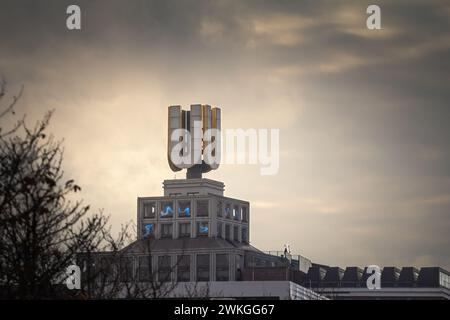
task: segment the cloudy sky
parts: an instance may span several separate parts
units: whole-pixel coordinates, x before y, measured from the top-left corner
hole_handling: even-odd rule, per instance
[[[8,80],[11,95],[24,85],[25,91],[16,114],[26,113],[30,123],[38,119],[48,110],[55,109],[50,130],[56,137],[64,139],[66,175],[76,179],[83,188],[82,197],[96,210],[104,208],[115,226],[136,218],[136,197],[160,195],[162,180],[174,177],[166,162],[167,105],[204,103],[221,107],[223,128],[280,128],[280,172],[273,176],[260,176],[259,167],[252,165],[225,165],[205,176],[225,182],[227,196],[248,200],[251,204],[251,243],[261,249],[281,250],[289,242],[293,251],[304,255],[319,263],[334,265],[439,265],[450,270],[450,5],[448,1],[144,1],[10,1],[0,0],[0,74]],[[82,9],[82,31],[69,31],[66,27],[66,7],[75,2]],[[366,27],[366,9],[369,4],[381,5],[382,30],[369,31]]]

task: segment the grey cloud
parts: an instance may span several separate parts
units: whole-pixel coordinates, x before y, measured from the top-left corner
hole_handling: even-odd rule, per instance
[[[319,262],[344,265],[373,263],[392,264],[434,263],[449,268],[449,203],[442,201],[450,188],[449,146],[450,56],[448,41],[450,9],[445,1],[381,1],[383,30],[377,35],[364,30],[366,1],[98,1],[78,1],[83,13],[83,31],[71,33],[65,29],[65,9],[69,1],[19,1],[0,2],[0,70],[15,88],[25,82],[25,96],[19,108],[36,119],[48,108],[56,108],[55,121],[52,125],[55,135],[66,138],[66,164],[71,174],[80,179],[88,202],[113,214],[113,223],[135,218],[135,196],[158,194],[161,179],[173,177],[165,163],[165,106],[176,103],[208,102],[224,108],[224,126],[281,127],[281,164],[279,176],[261,177],[255,167],[224,166],[208,176],[226,181],[228,195],[270,205],[252,208],[252,240],[256,246],[271,249],[288,241],[298,250]],[[286,217],[279,230],[269,230],[274,215]],[[84,155],[98,152],[95,158],[86,163]],[[247,180],[255,183],[250,189]]]

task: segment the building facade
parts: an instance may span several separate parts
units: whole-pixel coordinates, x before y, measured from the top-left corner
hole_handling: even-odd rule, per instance
[[[289,249],[279,252],[264,252],[252,246],[250,240],[251,209],[248,201],[224,196],[224,183],[202,177],[202,174],[218,168],[218,163],[206,164],[202,158],[207,146],[219,142],[219,136],[208,140],[201,138],[210,129],[220,129],[221,109],[203,105],[191,105],[190,111],[182,110],[180,106],[169,106],[168,121],[168,163],[173,172],[187,169],[186,179],[164,180],[163,185],[163,195],[139,197],[137,201],[137,240],[118,252],[113,262],[110,252],[98,253],[89,263],[83,258],[83,271],[89,264],[109,274],[105,278],[114,278],[112,274],[118,274],[120,282],[136,287],[141,286],[165,291],[163,297],[260,298],[295,299],[380,299],[387,298],[450,299],[450,277],[448,272],[440,268],[421,268],[405,267],[401,269],[390,267],[384,267],[381,276],[382,290],[369,290],[366,285],[367,270],[352,266],[344,269],[316,264],[301,255],[292,255]],[[185,143],[184,148],[178,151],[183,155],[198,152],[200,163],[187,165],[174,162],[170,156],[179,143]],[[116,297],[126,297],[131,287],[127,285],[118,291]],[[184,133],[177,134],[196,127],[200,130],[188,139]]]
[[[138,239],[118,253],[119,261],[116,271],[120,274],[119,281],[126,283],[152,286],[156,283],[161,291],[167,291],[163,297],[181,297],[238,298],[308,299],[325,299],[325,297],[303,286],[290,275],[294,272],[307,271],[312,263],[304,257],[264,252],[250,245],[250,206],[249,202],[224,196],[224,183],[204,178],[194,179],[165,180],[163,184],[164,192],[162,196],[141,197],[137,198],[137,215]],[[97,257],[97,265],[104,265],[108,258],[108,253],[100,253]],[[266,268],[271,269],[259,280],[260,271]],[[117,297],[126,297],[126,292],[122,290],[117,293]]]

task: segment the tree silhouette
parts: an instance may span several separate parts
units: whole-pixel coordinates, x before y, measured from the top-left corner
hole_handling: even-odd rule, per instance
[[[23,118],[15,123],[11,128],[1,130],[0,139],[0,296],[10,298],[42,298],[61,297],[58,284],[64,280],[66,267],[76,262],[77,254],[85,248],[98,249],[104,240],[104,235],[107,230],[108,217],[101,212],[88,215],[89,206],[83,205],[82,201],[71,201],[70,197],[82,189],[71,179],[65,180],[62,167],[63,153],[62,145],[46,132],[52,113],[50,112],[30,130]],[[14,115],[14,107],[22,91],[5,107],[0,108],[0,116],[3,120]],[[0,81],[0,102],[5,96],[6,82]]]
[[[156,272],[149,263],[147,273],[150,277],[145,281],[141,281],[133,268],[131,270],[132,275],[128,278],[129,268],[125,262],[138,257],[134,254],[130,255],[126,248],[137,238],[132,235],[130,223],[123,225],[118,235],[113,236],[108,222],[109,218],[102,212],[88,215],[89,207],[81,202],[73,200],[73,195],[82,190],[73,179],[66,179],[62,168],[63,154],[62,143],[46,133],[53,112],[49,112],[31,130],[23,117],[8,128],[0,128],[0,298],[33,299],[70,298],[93,299],[124,298],[159,298],[167,296],[177,285],[170,277],[178,263],[171,267],[166,278],[156,280]],[[6,91],[6,81],[0,82],[0,119],[5,120],[15,116],[14,108],[22,93],[22,89],[5,107],[1,107]],[[67,266],[77,264],[81,269],[81,290],[68,290],[65,285]],[[146,242],[144,255],[151,261],[151,244],[153,240],[149,238]]]

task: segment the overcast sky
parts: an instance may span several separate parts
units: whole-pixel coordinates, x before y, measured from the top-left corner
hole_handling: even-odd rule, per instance
[[[26,90],[17,108],[17,115],[27,113],[29,123],[41,118],[47,110],[55,109],[50,131],[58,138],[64,138],[66,175],[76,179],[83,189],[82,196],[96,210],[103,208],[110,214],[114,225],[136,218],[136,197],[162,195],[162,180],[174,177],[166,161],[167,109],[168,105],[202,103],[222,107],[222,128],[280,128],[280,172],[273,176],[261,176],[257,166],[226,165],[204,176],[225,182],[227,195],[251,202],[251,244],[263,250],[283,250],[284,243],[289,243],[293,252],[302,254],[318,263],[343,266],[376,264],[382,266],[437,265],[450,269],[450,3],[446,1],[115,1],[10,1],[0,0],[0,72],[8,81],[11,95],[24,85]],[[66,30],[66,7],[75,2],[82,9],[82,31]],[[382,30],[371,31],[366,28],[366,9],[369,4],[381,5]]]

